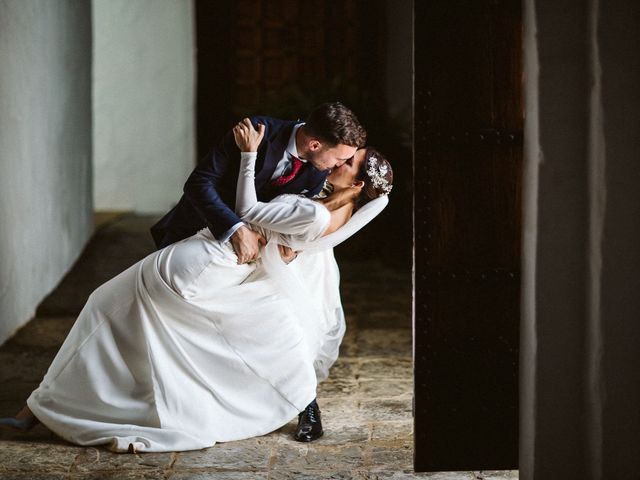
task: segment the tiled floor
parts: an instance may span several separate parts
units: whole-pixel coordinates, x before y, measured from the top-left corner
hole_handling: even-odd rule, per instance
[[[77,447],[60,440],[40,425],[27,434],[0,432],[0,479],[7,479],[239,479],[389,479],[430,478],[434,480],[483,479],[518,479],[517,471],[416,473],[412,472],[413,454],[411,330],[410,309],[410,277],[406,269],[389,267],[380,261],[359,260],[356,256],[342,255],[341,264],[343,297],[348,325],[339,360],[334,365],[329,379],[320,384],[318,395],[325,433],[319,440],[308,444],[296,442],[292,437],[297,418],[282,428],[265,436],[224,443],[199,451],[156,454],[114,454],[102,448]],[[77,312],[92,289],[152,249],[147,233],[151,218],[127,216],[113,219],[98,232],[74,269],[40,308],[38,316],[0,349],[0,414],[11,414],[18,410],[24,399],[38,383],[73,322]]]

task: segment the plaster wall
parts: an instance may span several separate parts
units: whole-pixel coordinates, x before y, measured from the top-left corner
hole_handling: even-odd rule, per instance
[[[96,210],[129,210],[144,213],[165,212],[177,202],[181,195],[184,182],[195,165],[194,74],[194,9],[192,1],[156,0],[93,0],[94,47],[93,51],[94,197]]]
[[[0,1],[0,344],[32,317],[38,304],[55,286],[79,255],[93,229],[93,214],[91,190],[91,5],[87,2],[60,0],[53,2],[30,0]]]

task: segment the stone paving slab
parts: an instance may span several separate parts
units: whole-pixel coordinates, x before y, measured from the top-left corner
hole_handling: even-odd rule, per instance
[[[227,471],[232,469],[241,471],[266,469],[269,465],[272,450],[278,439],[267,436],[262,436],[243,440],[219,443],[210,448],[195,451],[183,452],[178,456],[174,466],[177,469],[187,466],[191,468],[203,468]]]
[[[136,470],[101,471],[86,473],[72,473],[64,479],[67,480],[105,480],[109,479],[128,480],[153,480],[164,479],[167,474],[165,471],[153,469],[149,469],[144,471]]]
[[[357,393],[368,398],[385,398],[412,395],[413,393],[413,382],[402,378],[396,379],[385,379],[382,381],[379,379],[372,380],[364,378],[360,378],[358,381]]]
[[[94,472],[108,471],[117,472],[131,470],[142,472],[147,470],[155,472],[165,470],[171,467],[175,460],[175,454],[171,453],[147,453],[143,455],[133,455],[117,453],[109,451],[103,448],[87,447],[76,457],[73,466],[73,472],[79,474]]]
[[[0,478],[5,478],[10,477],[9,472],[65,473],[69,472],[73,463],[78,455],[84,451],[82,447],[26,441],[12,440],[2,441],[2,446],[0,449]]]
[[[333,426],[338,427],[368,424],[370,420],[366,416],[361,416],[358,407],[358,399],[351,396],[347,397],[328,397],[326,398],[318,397],[317,401],[321,412],[323,426]]]
[[[69,478],[67,474],[63,473],[32,472],[16,472],[4,473],[0,472],[0,479],[5,480],[65,480]]]
[[[380,442],[371,442],[366,449],[366,460],[367,466],[370,471],[397,471],[408,467],[413,461],[413,439],[406,440],[387,440]]]
[[[359,382],[354,379],[344,378],[330,378],[319,384],[317,391],[318,396],[321,397],[343,396],[355,394],[360,390]]]
[[[365,463],[364,452],[364,447],[360,444],[334,445],[323,445],[317,442],[291,444],[282,442],[275,451],[270,463],[270,469],[276,471],[280,470],[295,473],[310,471],[337,471],[348,470],[363,467]]]
[[[265,480],[269,479],[270,473],[265,471],[263,472],[207,472],[190,471],[186,472],[175,472],[166,477],[169,480]]]
[[[418,478],[426,478],[432,480],[480,480],[471,472],[445,472],[425,473],[403,472],[368,472],[364,478],[368,480],[408,480]]]
[[[407,420],[395,421],[378,421],[372,423],[371,441],[386,440],[396,440],[407,441],[413,439],[413,435],[414,427],[412,418]]]
[[[357,371],[360,362],[360,358],[356,356],[352,357],[348,356],[344,356],[338,358],[332,366],[330,370],[329,379],[342,380],[357,379]]]
[[[353,319],[347,314],[346,323],[347,325],[345,333],[342,344],[340,345],[339,354],[339,359],[347,357],[357,357],[356,329],[355,324],[355,319]]]
[[[275,471],[270,472],[269,480],[288,480],[292,479],[301,480],[315,480],[322,479],[343,480],[362,479],[364,478],[361,473],[355,472],[351,470],[343,471],[322,472],[316,471],[292,472],[275,470]]]
[[[376,398],[359,400],[358,407],[359,416],[373,422],[384,421],[400,421],[412,418],[412,397],[399,398],[383,399]]]
[[[362,379],[412,379],[413,371],[412,359],[408,356],[405,357],[396,356],[392,357],[363,357],[358,364],[358,373],[357,378]]]
[[[319,445],[344,445],[361,444],[370,441],[372,429],[370,424],[350,425],[342,425],[327,421],[323,423],[324,435],[320,438],[312,443]]]
[[[371,356],[410,356],[412,351],[412,333],[410,329],[388,328],[373,328],[359,327],[356,334],[357,355],[360,357]]]

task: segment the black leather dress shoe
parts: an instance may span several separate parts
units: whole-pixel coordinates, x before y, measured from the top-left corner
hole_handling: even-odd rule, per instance
[[[299,414],[298,425],[294,436],[295,440],[302,442],[309,442],[314,440],[323,435],[323,432],[321,420],[321,412],[315,399],[305,408],[305,410]]]

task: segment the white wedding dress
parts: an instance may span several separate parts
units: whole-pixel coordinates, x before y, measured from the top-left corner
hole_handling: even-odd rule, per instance
[[[327,378],[346,328],[338,291],[339,276],[331,247],[347,238],[378,214],[386,204],[386,196],[369,203],[336,232],[321,238],[331,216],[322,204],[297,195],[282,195],[267,203],[257,202],[253,178],[255,155],[242,154],[236,208],[242,219],[264,234],[269,241],[257,262],[240,265],[230,243],[219,243],[206,228],[191,237],[153,253],[93,291],[41,383],[26,401],[29,408],[44,425],[65,440],[82,445],[106,444],[110,450],[125,452],[131,443],[137,451],[159,452],[199,449],[223,442],[262,435],[276,430],[296,417],[316,396],[317,383]],[[305,250],[288,266],[280,260],[277,242]]]

